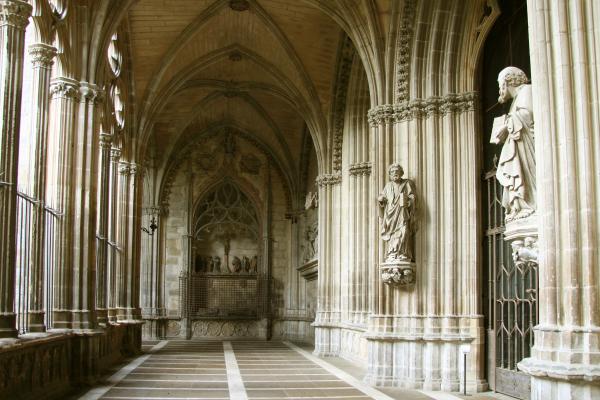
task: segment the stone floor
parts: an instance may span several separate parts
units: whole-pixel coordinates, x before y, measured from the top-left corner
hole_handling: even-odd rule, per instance
[[[247,399],[365,399],[455,400],[462,397],[445,393],[371,387],[362,383],[360,366],[338,359],[325,360],[312,355],[309,350],[288,342],[242,341],[172,341],[145,342],[143,347],[145,354],[132,360],[105,380],[102,385],[91,389],[77,398],[84,400],[94,400],[98,399],[117,400],[144,399],[148,400],[179,399],[197,400],[222,399],[242,400]],[[490,400],[490,397],[470,396],[470,400],[485,399]]]

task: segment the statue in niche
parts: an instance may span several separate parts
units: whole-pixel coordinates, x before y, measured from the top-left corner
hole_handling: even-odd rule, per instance
[[[210,272],[214,272],[214,261],[212,257],[210,256],[209,255],[206,259],[207,271]]]
[[[414,184],[410,179],[402,179],[404,172],[402,167],[397,163],[392,163],[388,169],[390,181],[385,186],[378,199],[379,211],[382,219],[381,234],[384,241],[388,242],[388,246],[386,256],[386,262],[402,261],[413,262],[413,236],[416,229],[416,225],[415,216],[417,204],[416,192]]]
[[[234,256],[232,262],[232,266],[233,272],[238,273],[240,273],[242,269],[242,265],[240,257]]]
[[[305,242],[304,249],[304,253],[303,257],[305,263],[313,259],[317,256],[318,246],[318,229],[317,222],[308,226],[305,231],[304,238]]]
[[[250,273],[251,268],[251,264],[250,260],[247,256],[243,256],[242,262],[243,266],[243,269],[246,273]]]
[[[532,100],[532,89],[525,72],[515,67],[507,67],[500,72],[498,77],[499,91],[499,102],[504,103],[512,99],[508,114],[503,115],[494,119],[490,142],[496,144],[503,144],[498,164],[496,175],[499,182],[503,187],[502,204],[505,209],[507,222],[527,217],[533,214],[536,209],[536,193],[534,127]]]
[[[213,272],[221,272],[221,261],[220,257],[216,256],[215,255],[212,259],[213,263]]]
[[[250,263],[250,269],[251,273],[256,274],[258,269],[258,259],[257,255],[254,255],[251,260]]]

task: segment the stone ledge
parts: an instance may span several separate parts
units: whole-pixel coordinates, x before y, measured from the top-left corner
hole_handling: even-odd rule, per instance
[[[476,339],[472,336],[452,335],[448,335],[444,336],[440,335],[409,335],[393,333],[379,333],[371,331],[372,332],[366,331],[364,336],[367,340],[388,341],[409,341],[432,342],[436,341],[441,342],[472,342]]]
[[[534,377],[556,379],[566,381],[581,381],[595,383],[600,383],[600,366],[596,365],[558,363],[549,361],[540,361],[530,358],[526,358],[517,365],[520,370]]]

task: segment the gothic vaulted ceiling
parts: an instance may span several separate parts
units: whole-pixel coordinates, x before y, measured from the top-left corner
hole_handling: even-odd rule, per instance
[[[140,0],[129,9],[128,20],[135,106],[140,132],[160,149],[159,162],[164,164],[186,136],[198,134],[219,126],[231,126],[255,136],[291,171],[297,171],[300,160],[300,150],[305,123],[312,132],[327,130],[326,116],[331,106],[338,49],[342,35],[340,27],[318,9],[299,1],[278,0]]]

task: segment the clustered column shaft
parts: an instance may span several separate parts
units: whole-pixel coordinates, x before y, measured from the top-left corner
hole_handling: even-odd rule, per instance
[[[31,195],[37,202],[32,221],[32,237],[30,251],[31,270],[29,284],[30,295],[28,317],[29,332],[41,332],[46,330],[44,319],[44,290],[45,286],[44,277],[44,254],[46,221],[45,220],[45,196],[49,106],[49,93],[51,69],[56,52],[55,48],[46,44],[38,43],[30,46],[28,50],[32,58],[33,68],[32,95],[32,108],[35,112],[31,122],[32,126],[31,132],[36,136],[35,144],[33,172],[33,189]]]
[[[118,284],[117,275],[120,269],[119,265],[120,259],[119,251],[117,247],[119,233],[117,220],[119,209],[119,174],[121,150],[113,147],[110,151],[110,181],[108,209],[108,233],[109,253],[107,257],[108,265],[107,271],[108,275],[108,291],[110,295],[108,298],[108,318],[110,322],[117,322],[118,306],[117,290]]]
[[[97,278],[97,289],[96,304],[98,323],[104,324],[108,322],[108,290],[109,284],[108,280],[109,276],[108,271],[108,236],[109,200],[109,185],[111,161],[111,155],[112,135],[104,133],[100,133],[100,185],[99,190],[100,198],[100,202],[98,210],[98,231]]]
[[[16,337],[16,316],[14,310],[16,241],[16,190],[21,101],[24,43],[25,30],[32,8],[27,2],[15,0],[0,0],[0,7],[0,64],[0,222],[0,337]]]

